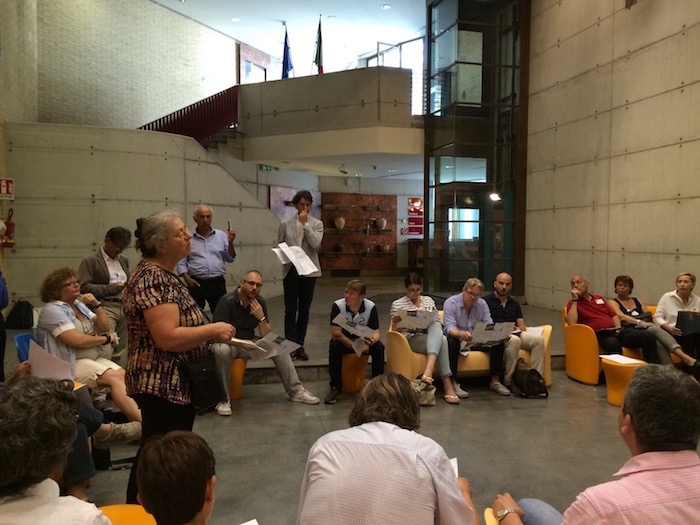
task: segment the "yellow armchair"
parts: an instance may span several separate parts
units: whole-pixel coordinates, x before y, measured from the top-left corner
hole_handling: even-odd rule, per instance
[[[587,325],[579,324],[568,324],[566,320],[566,306],[562,310],[562,320],[564,336],[566,371],[567,376],[585,384],[594,385],[598,384],[602,366],[599,356],[600,350],[594,330]]]
[[[386,349],[387,361],[386,365],[387,371],[399,374],[410,380],[421,376],[425,369],[427,357],[423,354],[413,352],[405,336],[398,332],[389,330],[386,336]]]

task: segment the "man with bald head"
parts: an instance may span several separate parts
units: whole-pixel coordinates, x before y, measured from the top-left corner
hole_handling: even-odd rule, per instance
[[[566,320],[568,324],[584,324],[591,327],[595,332],[600,346],[609,354],[621,354],[621,345],[618,338],[621,326],[621,319],[614,313],[603,296],[589,293],[589,281],[581,274],[576,274],[571,279],[571,299],[567,305]]]
[[[542,376],[544,372],[544,362],[545,344],[544,339],[541,335],[528,332],[524,320],[520,303],[509,294],[512,287],[512,278],[507,272],[501,272],[496,277],[493,283],[494,291],[484,299],[489,307],[493,321],[497,323],[505,322],[513,323],[520,332],[518,335],[511,335],[510,339],[506,342],[504,358],[505,362],[504,385],[510,389],[512,377],[516,367],[520,348],[531,351],[531,367],[537,370]]]
[[[205,307],[205,300],[209,305],[210,311],[213,313],[219,300],[226,292],[225,275],[226,271],[225,263],[232,263],[237,255],[233,243],[236,237],[236,232],[230,228],[225,232],[211,227],[213,212],[211,207],[205,204],[200,204],[195,208],[193,217],[197,227],[191,231],[191,253],[178,263],[178,272],[183,278],[189,289],[191,295],[201,309]]]

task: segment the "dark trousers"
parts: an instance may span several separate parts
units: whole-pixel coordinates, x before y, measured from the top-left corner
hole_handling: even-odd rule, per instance
[[[152,437],[158,435],[163,435],[174,430],[192,430],[196,412],[192,405],[180,405],[172,403],[163,398],[145,394],[139,394],[134,397],[141,410],[142,416],[142,444]],[[136,481],[136,475],[140,453],[140,448],[131,469],[127,490],[126,504],[138,504],[137,499],[138,488]]]
[[[314,290],[317,278],[313,277],[309,277],[299,276],[295,268],[293,266],[284,278],[283,282],[285,309],[285,338],[295,342],[303,347],[308,325],[310,308],[313,298]]]
[[[190,277],[201,285],[198,287],[193,287],[189,288],[190,294],[198,305],[200,309],[204,309],[205,305],[205,300],[209,305],[210,311],[213,313],[220,298],[226,294],[226,288],[225,279],[223,276],[211,279],[202,279],[190,276]]]
[[[4,363],[6,340],[6,327],[4,318],[0,312],[0,382],[4,382],[5,378],[4,371]]]
[[[494,346],[486,348],[479,348],[480,351],[488,351],[490,360],[489,363],[491,376],[497,376],[502,380],[504,372],[504,361],[505,343],[500,343]],[[456,376],[458,369],[458,363],[461,340],[451,336],[447,336],[449,355],[450,366],[453,376]]]
[[[622,329],[618,337],[619,342],[622,346],[630,348],[641,348],[643,352],[643,356],[644,360],[650,363],[660,363],[656,342],[656,338],[653,333],[645,329],[636,328],[630,326]]]
[[[77,425],[78,434],[72,450],[68,457],[67,463],[63,473],[65,485],[69,487],[76,485],[94,477],[96,474],[95,466],[89,446],[88,441],[89,437],[97,431],[104,420],[104,416],[102,412],[84,404],[82,406]]]
[[[329,346],[329,364],[330,386],[342,391],[342,356],[345,354],[351,354],[355,351],[334,340],[331,340]],[[372,359],[372,378],[384,373],[384,345],[380,340],[369,347],[369,354]]]
[[[700,334],[692,334],[690,335],[683,335],[675,338],[681,346],[684,353],[685,353],[692,357],[699,358],[698,348],[700,350]]]
[[[608,354],[621,354],[622,352],[621,344],[617,334],[609,331],[597,331],[596,334],[599,346]]]

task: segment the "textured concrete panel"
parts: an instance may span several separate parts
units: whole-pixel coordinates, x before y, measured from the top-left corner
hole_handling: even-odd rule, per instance
[[[615,205],[609,207],[610,227],[609,234],[610,238],[609,245],[610,250],[654,254],[687,255],[697,253],[697,241],[700,237],[700,213],[700,198],[693,198],[633,204]],[[638,235],[631,235],[632,231]]]
[[[620,155],[700,139],[700,118],[688,108],[700,108],[700,83],[674,90],[633,104],[627,105],[613,111],[611,145],[611,155]]]
[[[646,202],[700,196],[697,170],[700,165],[700,140],[661,148],[652,149],[628,155],[610,158],[611,186],[610,203]]]
[[[530,97],[528,119],[528,132],[532,134],[540,131],[602,113],[611,110],[611,82],[610,78],[612,66],[606,65],[540,92]]]
[[[527,212],[526,238],[536,235],[539,239],[538,245],[544,248],[550,248],[554,250],[573,250],[604,251],[608,249],[608,209],[604,206],[572,208],[548,211],[539,211]]]
[[[700,2],[695,0],[651,1],[641,0],[630,9],[621,9],[616,12],[613,45],[616,59],[644,47],[652,45],[686,29],[697,23],[700,18]]]
[[[566,81],[576,76],[611,62],[612,58],[612,51],[610,43],[613,27],[612,19],[607,18],[575,35],[531,58],[530,69],[530,93],[534,94],[555,85]]]
[[[610,139],[610,113],[603,114],[577,121],[535,134],[528,137],[528,171],[536,171],[602,159],[609,155]]]
[[[546,170],[528,173],[527,211],[549,210],[585,206],[591,206],[604,204],[608,203],[609,187],[609,164],[608,160],[603,160],[573,165],[553,170]]]
[[[655,45],[644,47],[615,61],[612,80],[613,108],[657,95],[684,86],[700,81],[700,68],[697,67],[700,48],[700,25],[696,25],[686,30],[662,40]]]

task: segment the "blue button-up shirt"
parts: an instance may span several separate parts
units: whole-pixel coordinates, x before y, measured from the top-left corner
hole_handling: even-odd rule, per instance
[[[191,253],[178,263],[178,274],[188,273],[191,277],[195,277],[201,279],[211,279],[224,276],[226,272],[225,263],[231,263],[235,259],[228,253],[229,246],[228,237],[226,233],[221,230],[214,229],[205,237],[196,232],[196,230],[191,231],[192,236],[191,243]]]
[[[480,298],[472,308],[468,316],[461,293],[447,298],[443,304],[444,318],[444,334],[449,336],[449,331],[454,328],[458,330],[464,330],[472,332],[479,321],[488,324],[493,323],[489,308],[484,299]]]

